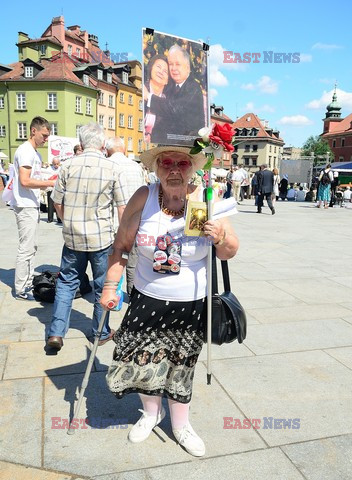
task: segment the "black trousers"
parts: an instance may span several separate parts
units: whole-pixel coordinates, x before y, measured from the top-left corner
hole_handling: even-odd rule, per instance
[[[258,211],[260,211],[263,206],[264,202],[264,198],[266,199],[268,206],[272,211],[273,207],[272,198],[272,193],[262,193],[258,194],[258,202],[257,207],[258,205]]]

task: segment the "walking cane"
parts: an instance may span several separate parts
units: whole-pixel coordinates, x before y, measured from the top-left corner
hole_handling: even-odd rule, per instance
[[[207,282],[207,384],[210,385],[211,383],[212,368],[211,365],[211,352],[212,330],[212,245],[211,242],[208,249],[207,270],[208,275]],[[208,220],[212,220],[212,201],[213,195],[211,173],[211,167],[209,170],[208,182],[207,195],[207,210]]]
[[[98,330],[90,356],[89,360],[84,377],[82,383],[79,397],[77,405],[74,412],[74,415],[71,421],[68,429],[67,434],[72,435],[75,431],[75,427],[72,427],[72,423],[74,419],[78,418],[79,413],[84,394],[87,386],[98,346],[98,343],[101,337],[102,330],[104,325],[107,312],[105,309],[102,314],[98,328]],[[112,308],[114,305],[112,303]],[[108,306],[109,309],[109,303]]]

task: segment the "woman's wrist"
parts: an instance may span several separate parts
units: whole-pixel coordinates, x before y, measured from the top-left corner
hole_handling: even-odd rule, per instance
[[[217,246],[215,247],[223,245],[224,242],[226,238],[226,230],[224,229],[223,235],[221,239],[219,240],[217,241],[219,242],[214,243],[214,246]]]

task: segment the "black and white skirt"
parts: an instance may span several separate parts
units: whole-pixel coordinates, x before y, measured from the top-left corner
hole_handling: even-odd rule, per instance
[[[189,302],[180,302],[159,300],[149,297],[134,289],[132,295],[131,301],[120,327],[116,332],[113,339],[116,345],[113,355],[113,360],[106,377],[109,388],[119,399],[128,393],[141,393],[149,395],[162,395],[182,403],[187,403],[191,400],[192,388],[195,366],[203,345],[203,333],[206,322],[207,303],[205,298]]]

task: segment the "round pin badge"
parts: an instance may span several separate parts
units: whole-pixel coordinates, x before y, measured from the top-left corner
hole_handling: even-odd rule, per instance
[[[153,265],[154,270],[155,270],[159,271],[161,268],[161,263],[159,262],[154,262]]]
[[[178,273],[180,270],[180,266],[177,264],[172,264],[170,268],[171,272],[176,273]]]
[[[174,253],[170,255],[168,259],[168,263],[171,265],[174,264],[179,264],[181,260],[181,256],[175,253]]]
[[[172,239],[171,235],[167,234],[168,235],[165,235],[164,239],[165,237],[165,240],[166,244],[169,245],[172,243]]]
[[[167,255],[164,251],[158,250],[154,253],[154,259],[156,262],[160,262],[161,264],[166,262],[167,260]]]

